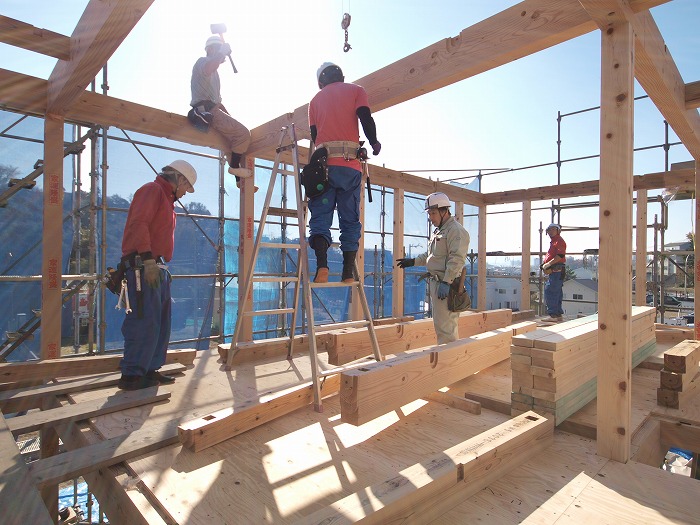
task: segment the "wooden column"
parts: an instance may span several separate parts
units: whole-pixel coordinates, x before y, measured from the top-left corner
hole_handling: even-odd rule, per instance
[[[635,275],[635,306],[646,306],[646,276],[647,214],[647,190],[637,190],[636,227],[636,256]]]
[[[625,463],[630,458],[631,417],[631,323],[632,189],[634,66],[634,37],[631,25],[621,12],[604,9],[605,13],[599,18],[607,21],[602,27],[601,90],[600,225],[599,329],[598,340],[599,355],[597,390],[597,451],[600,456]]]
[[[477,308],[480,310],[486,310],[486,277],[487,273],[486,268],[486,206],[480,206],[478,216],[479,220],[478,241],[478,287]]]
[[[239,264],[238,271],[239,309],[238,316],[242,315],[241,307],[244,303],[244,285],[249,273],[255,271],[252,267],[252,257],[254,249],[255,219],[254,198],[255,176],[247,178],[241,178],[240,187],[239,205],[240,213],[239,236]],[[239,341],[253,341],[253,317],[246,316],[242,321]],[[253,284],[244,311],[251,311],[253,307],[253,294],[256,286]],[[246,167],[254,172],[254,158],[245,156]]]
[[[394,265],[392,269],[392,317],[399,318],[403,316],[404,312],[404,270],[396,266],[396,259],[404,257],[404,190],[400,188],[394,188],[393,211],[393,255]]]
[[[697,160],[695,163],[695,193],[696,197],[695,204],[695,220],[694,243],[694,259],[695,263],[694,280],[694,307],[696,312],[700,312],[700,249],[698,248],[697,233],[699,229],[698,221],[700,218],[700,203],[698,199],[700,188],[700,167]],[[696,340],[700,338],[700,320],[696,319],[694,321],[694,337]]]
[[[462,225],[464,225],[464,203],[462,202],[456,201],[455,204],[455,217],[458,222]]]
[[[522,257],[521,280],[521,310],[526,310],[530,309],[530,285],[529,280],[530,276],[531,244],[531,201],[523,201],[522,218]]]
[[[61,340],[62,272],[62,258],[63,156],[64,119],[60,116],[46,115],[45,121],[43,219],[42,265],[41,350],[41,359],[54,359],[60,357]]]

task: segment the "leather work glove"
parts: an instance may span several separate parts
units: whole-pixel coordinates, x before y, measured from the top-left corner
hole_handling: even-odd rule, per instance
[[[380,153],[381,149],[381,143],[379,142],[374,143],[376,144],[372,144],[373,155],[377,156]]]
[[[412,267],[415,265],[415,259],[411,258],[400,258],[398,259],[397,260],[397,266],[401,268],[405,268]]]
[[[222,44],[219,50],[219,54],[220,53],[224,56],[230,55],[232,51],[231,47],[229,43],[226,43]]]
[[[437,294],[438,299],[439,299],[443,300],[447,298],[449,291],[450,287],[449,284],[443,281],[440,281],[438,285]]]
[[[160,269],[157,265],[155,259],[148,259],[143,262],[144,266],[144,278],[147,284],[152,288],[156,288],[160,285],[161,281],[161,274]]]

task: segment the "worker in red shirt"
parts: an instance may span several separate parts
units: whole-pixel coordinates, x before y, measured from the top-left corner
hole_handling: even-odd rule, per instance
[[[171,318],[171,277],[165,264],[172,259],[176,221],[174,202],[188,193],[193,193],[197,175],[195,169],[185,160],[175,160],[163,168],[154,181],[147,183],[137,190],[130,205],[124,231],[122,245],[122,262],[125,266],[126,289],[121,288],[127,308],[122,328],[124,339],[124,356],[120,363],[122,375],[118,384],[120,389],[133,390],[174,382],[174,378],[162,374],[157,370],[164,364],[170,336]]]
[[[563,284],[565,277],[565,265],[566,243],[561,236],[561,225],[553,223],[547,227],[546,232],[550,239],[550,246],[542,264],[541,268],[546,275],[548,275],[548,280],[545,286],[544,294],[547,312],[550,317],[544,320],[554,322],[561,322],[563,319],[563,310],[562,306],[563,296]]]
[[[320,91],[314,96],[309,105],[309,123],[312,140],[318,148],[327,149],[327,159],[329,184],[325,192],[310,199],[308,204],[311,217],[309,223],[309,245],[315,251],[317,266],[314,282],[328,282],[328,270],[327,251],[332,241],[330,230],[334,211],[337,207],[340,232],[340,247],[343,254],[343,268],[341,280],[351,283],[355,278],[354,273],[355,263],[362,227],[359,215],[360,196],[362,181],[361,163],[358,159],[359,139],[358,118],[375,156],[379,154],[381,145],[377,139],[376,126],[370,110],[366,91],[359,85],[344,82],[342,70],[335,64],[326,61],[317,71],[317,80]]]

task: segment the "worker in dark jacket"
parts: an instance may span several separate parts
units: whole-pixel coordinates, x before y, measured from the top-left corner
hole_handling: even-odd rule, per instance
[[[165,265],[173,256],[176,219],[174,202],[188,192],[192,194],[197,177],[195,169],[185,160],[175,160],[163,168],[154,181],[147,183],[136,191],[129,209],[122,242],[122,262],[126,267],[126,287],[122,287],[122,297],[127,307],[122,329],[124,340],[124,356],[120,363],[122,375],[118,384],[121,389],[132,390],[174,382],[174,378],[163,375],[157,370],[164,364],[170,336],[171,318],[171,277]]]

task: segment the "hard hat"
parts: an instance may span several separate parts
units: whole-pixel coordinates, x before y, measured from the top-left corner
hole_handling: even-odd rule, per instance
[[[344,77],[341,68],[335,64],[330,62],[326,62],[321,65],[317,71],[317,80],[320,89],[328,85],[337,82],[344,82]]]
[[[559,224],[555,223],[551,223],[546,229],[545,232],[552,228],[556,228],[559,232],[561,231],[561,227]]]
[[[448,197],[444,193],[440,192],[436,192],[431,194],[426,197],[425,202],[425,210],[433,209],[437,208],[450,207],[451,203]]]
[[[331,62],[325,62],[318,68],[317,73],[317,81],[319,81],[322,73],[326,68],[336,66],[334,67],[338,67],[337,65]]]
[[[192,190],[186,190],[190,193],[194,193],[194,186],[196,182],[197,178],[197,174],[193,166],[184,160],[175,160],[168,164],[164,169],[168,167],[172,168],[181,174],[185,177],[192,187]]]
[[[211,35],[207,40],[205,44],[205,51],[209,46],[214,45],[220,45],[224,43],[222,38],[218,35]]]

